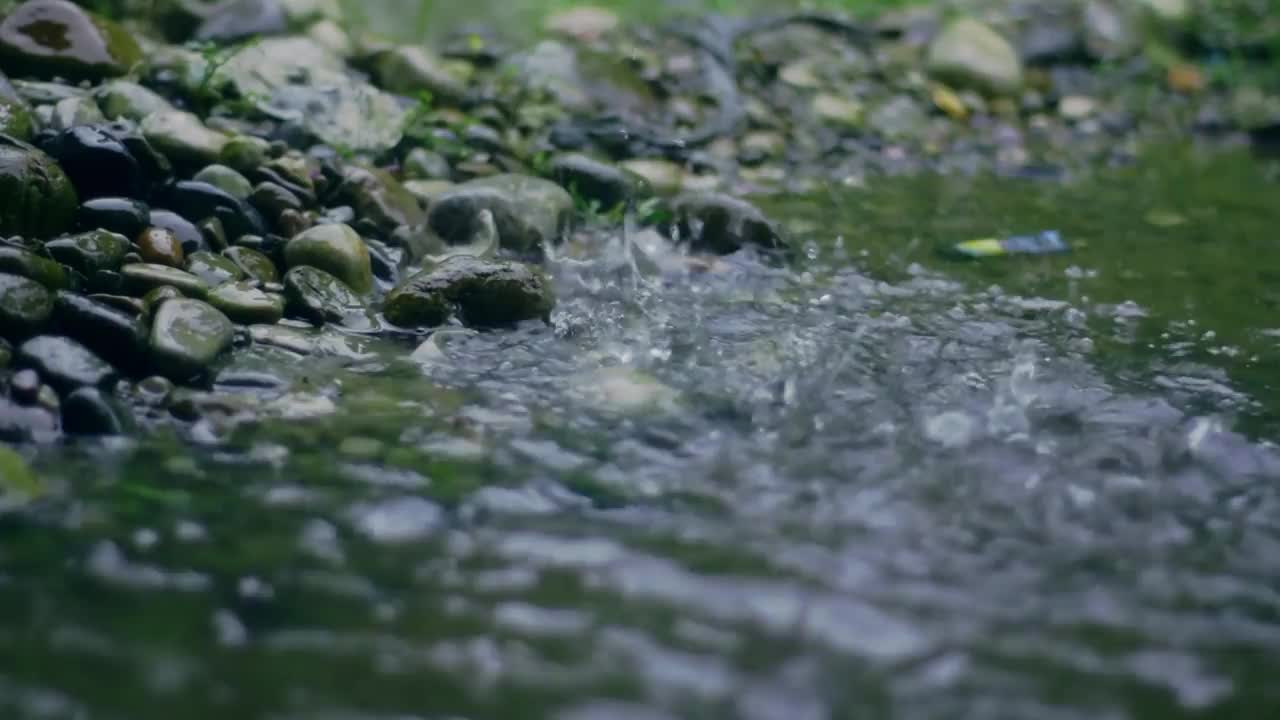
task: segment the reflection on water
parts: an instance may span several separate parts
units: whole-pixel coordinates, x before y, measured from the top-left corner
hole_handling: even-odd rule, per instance
[[[236,370],[284,373],[285,386],[187,398],[200,421],[144,440],[48,450],[37,459],[52,496],[0,521],[0,709],[15,718],[379,718],[507,717],[608,718],[1090,718],[1269,717],[1280,707],[1273,671],[1280,649],[1280,460],[1272,444],[1274,335],[1268,298],[1274,188],[1245,157],[1202,161],[1182,156],[1061,186],[990,180],[887,180],[866,191],[774,201],[774,213],[814,250],[805,266],[786,270],[735,257],[696,273],[650,236],[631,237],[639,263],[620,238],[585,237],[556,264],[561,303],[552,323],[492,334],[452,332],[429,348],[325,334],[309,361],[269,346],[247,353]],[[934,244],[1053,225],[1076,245],[1070,256],[955,266],[934,259]],[[1176,226],[1148,221],[1155,209],[1186,219]]]

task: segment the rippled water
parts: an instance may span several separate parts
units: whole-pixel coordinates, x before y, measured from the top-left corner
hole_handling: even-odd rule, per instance
[[[1271,443],[1275,422],[1275,172],[1239,154],[1206,159],[1177,152],[1133,167],[1050,183],[990,179],[878,179],[870,187],[768,202],[811,256],[794,270],[734,257],[697,272],[646,276],[601,247],[619,237],[589,233],[576,243],[598,251],[556,263],[561,303],[552,325],[484,335],[458,334],[410,357],[415,344],[327,335],[309,359],[265,348],[242,358],[196,423],[139,441],[49,449],[36,458],[51,495],[0,518],[0,717],[125,719],[714,718],[801,720],[832,718],[1265,718],[1280,712],[1280,457]],[[1071,255],[954,266],[934,258],[934,245],[993,233],[1038,231],[1054,224],[1077,246]],[[259,372],[268,367],[288,383],[273,388]]]

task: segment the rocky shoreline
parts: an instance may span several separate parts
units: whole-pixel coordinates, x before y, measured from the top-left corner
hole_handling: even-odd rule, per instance
[[[713,18],[672,27],[629,27],[609,11],[579,8],[550,18],[547,39],[521,50],[482,28],[460,30],[434,49],[350,32],[337,5],[313,0],[235,0],[220,3],[164,2],[151,14],[122,3],[123,25],[66,0],[28,0],[6,10],[0,30],[0,442],[53,442],[64,436],[130,434],[142,418],[188,423],[219,403],[209,387],[238,380],[219,376],[227,358],[256,345],[299,360],[320,352],[322,334],[400,337],[418,342],[440,327],[503,328],[550,319],[555,300],[546,257],[593,253],[593,241],[632,221],[690,256],[678,271],[699,272],[704,258],[747,251],[783,263],[792,250],[781,230],[743,197],[760,193],[805,193],[863,184],[891,172],[999,173],[1052,179],[1087,164],[1125,162],[1147,138],[1174,136],[1225,142],[1266,139],[1280,117],[1275,98],[1246,84],[1218,81],[1193,58],[1215,43],[1186,1],[1003,3],[999,12],[951,17],[933,10],[889,13],[868,21],[805,13],[745,21]]]

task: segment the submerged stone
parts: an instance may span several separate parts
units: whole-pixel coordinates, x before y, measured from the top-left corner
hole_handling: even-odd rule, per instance
[[[289,268],[308,266],[320,269],[336,277],[353,290],[362,294],[370,291],[374,286],[369,251],[363,240],[351,227],[344,224],[317,225],[295,237],[285,246],[285,261]]]
[[[202,301],[184,298],[167,300],[159,306],[154,318],[150,338],[150,350],[157,370],[174,380],[183,380],[203,373],[232,343],[234,332],[233,324],[222,312]]]
[[[22,344],[18,349],[16,360],[19,366],[35,369],[43,380],[61,391],[66,392],[85,386],[104,386],[116,378],[117,374],[112,366],[81,344],[67,337],[48,335],[33,338]]]
[[[469,256],[454,256],[431,270],[424,271],[408,279],[388,296],[383,312],[389,321],[403,327],[429,327],[442,324],[455,308],[465,323],[478,326],[502,326],[532,319],[548,319],[556,301],[548,280],[525,264],[514,262],[489,261]]]
[[[0,237],[16,235],[38,238],[50,237],[71,229],[79,202],[74,187],[63,171],[53,159],[39,149],[15,139],[0,135]]]
[[[989,27],[975,20],[965,18],[953,22],[941,32],[930,47],[928,55],[928,68],[930,73],[942,80],[959,86],[996,94],[1013,94],[1022,86],[1022,67],[1018,54],[1009,42]]]
[[[573,200],[567,191],[551,181],[522,175],[504,174],[469,181],[439,194],[428,209],[427,221],[431,229],[449,244],[469,243],[479,229],[478,220],[480,211],[489,210],[492,214],[503,247],[522,253],[528,253],[559,240],[569,223],[573,210]]]
[[[53,296],[44,286],[30,279],[0,272],[0,335],[8,337],[24,337],[37,333],[45,326],[53,311]]]
[[[284,292],[287,312],[318,325],[330,322],[352,329],[365,331],[376,329],[377,323],[369,309],[361,297],[339,279],[324,271],[310,266],[292,268],[284,277]]]
[[[111,21],[101,18],[66,0],[28,0],[9,12],[0,25],[0,60],[8,73],[46,78],[63,77],[75,80],[96,80],[125,74],[142,56],[139,46],[129,33]]]

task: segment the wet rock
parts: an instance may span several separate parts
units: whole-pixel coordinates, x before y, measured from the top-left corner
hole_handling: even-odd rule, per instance
[[[64,291],[56,295],[54,316],[60,329],[65,333],[115,365],[135,373],[141,370],[145,364],[146,356],[147,319],[137,307],[127,310],[113,306],[99,300]]]
[[[374,74],[377,84],[384,89],[394,93],[414,97],[425,90],[434,98],[453,104],[461,100],[466,96],[466,84],[470,78],[469,65],[447,62],[438,57],[424,47],[413,45],[393,48],[383,52],[374,62]]]
[[[1137,19],[1131,7],[1122,8],[1106,0],[1090,0],[1085,5],[1083,17],[1086,48],[1091,56],[1099,60],[1115,60],[1130,56],[1140,50],[1141,38],[1137,25]]]
[[[94,126],[81,126],[67,129],[43,147],[60,165],[75,187],[80,199],[122,196],[137,198],[143,196],[148,183],[141,166],[122,141],[102,128]]]
[[[243,271],[231,260],[223,256],[206,251],[198,251],[188,258],[185,268],[188,272],[201,279],[211,287],[216,287],[229,281],[237,281],[243,278]]]
[[[148,215],[147,224],[151,227],[161,228],[170,232],[178,239],[184,252],[190,254],[206,248],[203,234],[193,223],[177,213],[170,210],[158,209],[152,209]]]
[[[141,130],[146,140],[175,165],[192,167],[208,165],[216,161],[227,142],[226,136],[206,127],[196,115],[183,111],[175,110],[148,115],[141,123]]]
[[[608,210],[629,200],[635,191],[635,177],[613,165],[579,154],[565,154],[557,157],[552,161],[551,168],[552,176],[560,185],[579,197],[598,204],[600,208]]]
[[[0,245],[0,272],[21,276],[36,281],[48,289],[55,290],[67,288],[70,284],[70,277],[57,262],[36,253],[16,247]]]
[[[431,270],[424,271],[410,278],[388,296],[384,309],[387,320],[402,327],[432,327],[442,324],[455,309],[465,323],[477,326],[504,326],[531,319],[549,319],[555,300],[550,284],[542,275],[523,263],[490,261],[468,256],[454,256]]]
[[[380,152],[395,146],[402,138],[409,111],[394,98],[347,72],[344,60],[309,38],[295,36],[266,39],[237,53],[219,70],[218,77],[227,79],[240,97],[251,98],[260,111],[279,120],[293,122],[326,144],[356,152]],[[307,77],[308,83],[297,83],[297,77]]]
[[[35,128],[35,119],[26,103],[17,98],[0,97],[0,135],[5,135],[24,141],[30,140]]]
[[[30,279],[10,274],[0,273],[0,335],[13,338],[30,336],[42,330],[52,314],[54,297],[44,286]]]
[[[418,147],[409,151],[402,163],[402,169],[403,177],[408,180],[447,180],[451,178],[452,171],[446,158],[438,153]]]
[[[1013,94],[1022,87],[1022,68],[1018,55],[1009,42],[989,27],[973,19],[960,19],[947,26],[934,41],[928,52],[928,69],[931,74],[946,82],[959,86],[996,94]]]
[[[200,298],[207,296],[209,289],[208,285],[196,276],[181,270],[166,266],[146,263],[131,263],[123,266],[120,271],[126,287],[135,295],[141,295],[160,287],[169,286],[177,290],[187,297]]]
[[[122,235],[128,238],[136,238],[149,224],[150,209],[145,203],[129,198],[111,197],[89,199],[81,205],[77,214],[77,224],[81,229],[90,230],[101,229]]]
[[[85,387],[71,392],[62,402],[62,424],[64,432],[71,435],[86,436],[118,436],[130,434],[132,427],[132,417],[113,399],[97,388]]]
[[[285,299],[280,295],[266,292],[247,282],[229,282],[216,287],[209,295],[208,302],[234,322],[240,324],[274,324],[282,319],[285,309]]]
[[[278,219],[285,211],[299,212],[303,211],[303,205],[296,195],[280,185],[272,182],[262,182],[254,188],[249,199],[251,203],[267,219]]]
[[[129,240],[125,236],[106,230],[93,230],[88,232],[52,240],[45,244],[45,249],[53,259],[78,271],[88,278],[100,271],[119,269],[131,246]]]
[[[368,249],[359,235],[349,226],[342,224],[316,226],[293,238],[285,248],[285,265],[291,269],[306,266],[321,269],[343,281],[351,289],[362,294],[370,291],[373,286],[371,263]]]
[[[102,112],[106,117],[112,120],[123,118],[136,122],[140,122],[149,115],[166,112],[174,110],[172,104],[162,96],[146,87],[127,80],[113,80],[94,89],[93,96]]]
[[[679,165],[670,161],[653,159],[636,159],[621,162],[619,166],[626,171],[632,173],[641,178],[653,192],[663,195],[670,195],[678,192],[683,188],[686,174],[683,168]]]
[[[344,171],[341,200],[352,207],[361,218],[369,220],[384,236],[389,235],[397,228],[403,226],[418,226],[424,223],[425,215],[417,201],[393,176],[382,170],[372,170],[352,166]]]
[[[44,381],[65,393],[84,386],[104,386],[117,378],[117,374],[112,366],[81,344],[67,337],[61,336],[44,335],[33,338],[19,346],[15,359],[18,365],[36,370]]]
[[[144,314],[151,314],[163,303],[171,299],[179,299],[185,297],[182,292],[175,287],[170,285],[167,285],[154,288],[146,293],[141,300]]]
[[[276,266],[266,255],[247,247],[231,247],[222,252],[224,256],[236,265],[245,277],[263,284],[279,283],[279,276]]]
[[[357,330],[376,330],[376,321],[361,297],[339,279],[320,269],[308,266],[292,268],[284,277],[284,291],[287,313],[319,325],[330,322]]]
[[[130,34],[114,23],[94,15],[67,0],[28,0],[7,14],[0,24],[0,60],[8,73],[47,78],[58,77],[93,80],[123,75],[141,59],[141,50]]]
[[[774,227],[756,207],[745,201],[717,193],[690,193],[673,200],[673,209],[676,220],[676,228],[680,238],[689,242],[694,250],[728,255],[747,246],[768,250],[785,249],[785,244]]]
[[[544,24],[544,28],[549,32],[584,42],[592,42],[617,29],[620,23],[620,17],[614,12],[602,7],[582,5],[557,12],[549,16]]]
[[[87,97],[67,98],[55,105],[52,112],[44,124],[46,128],[54,130],[66,130],[77,126],[102,124],[106,122],[106,118],[92,98]]]
[[[195,39],[203,41],[230,42],[247,38],[257,35],[269,35],[281,33],[288,29],[288,19],[283,8],[278,0],[233,0],[232,2],[220,4],[200,25],[195,32]]]
[[[163,205],[190,220],[200,220],[207,217],[217,217],[221,222],[227,234],[232,237],[265,234],[266,228],[262,217],[254,207],[244,200],[237,198],[223,190],[208,183],[195,181],[180,181],[169,187],[164,196]]]
[[[206,167],[194,176],[191,180],[213,186],[239,200],[245,200],[249,198],[253,190],[253,186],[245,176],[226,165],[214,164]]]
[[[249,173],[263,165],[268,161],[270,150],[270,143],[260,138],[242,135],[233,137],[227,141],[222,150],[219,157],[220,162],[240,173]]]
[[[221,251],[226,249],[229,244],[226,232],[220,219],[216,217],[210,217],[200,221],[197,226],[205,245],[213,251]]]
[[[208,369],[219,356],[231,346],[234,330],[232,323],[222,312],[201,300],[185,299],[167,299],[156,311],[150,336],[150,346],[153,362],[160,373],[174,380],[184,380],[201,374]]]
[[[522,253],[528,253],[558,240],[568,225],[573,209],[573,201],[568,192],[551,181],[525,176],[508,174],[468,181],[437,196],[428,211],[427,221],[433,231],[450,244],[468,243],[478,230],[478,215],[481,210],[488,210],[492,213],[503,247]]]
[[[166,229],[151,227],[143,231],[137,238],[137,245],[139,254],[144,262],[175,268],[183,268],[185,264],[185,256],[181,243],[174,233]]]
[[[57,419],[51,412],[39,407],[25,407],[15,404],[4,398],[0,398],[0,441],[14,443],[48,442],[56,438],[58,431]]]
[[[39,238],[51,237],[69,229],[74,221],[78,202],[75,189],[63,171],[53,159],[35,147],[11,138],[0,136],[0,237],[15,235]]]

